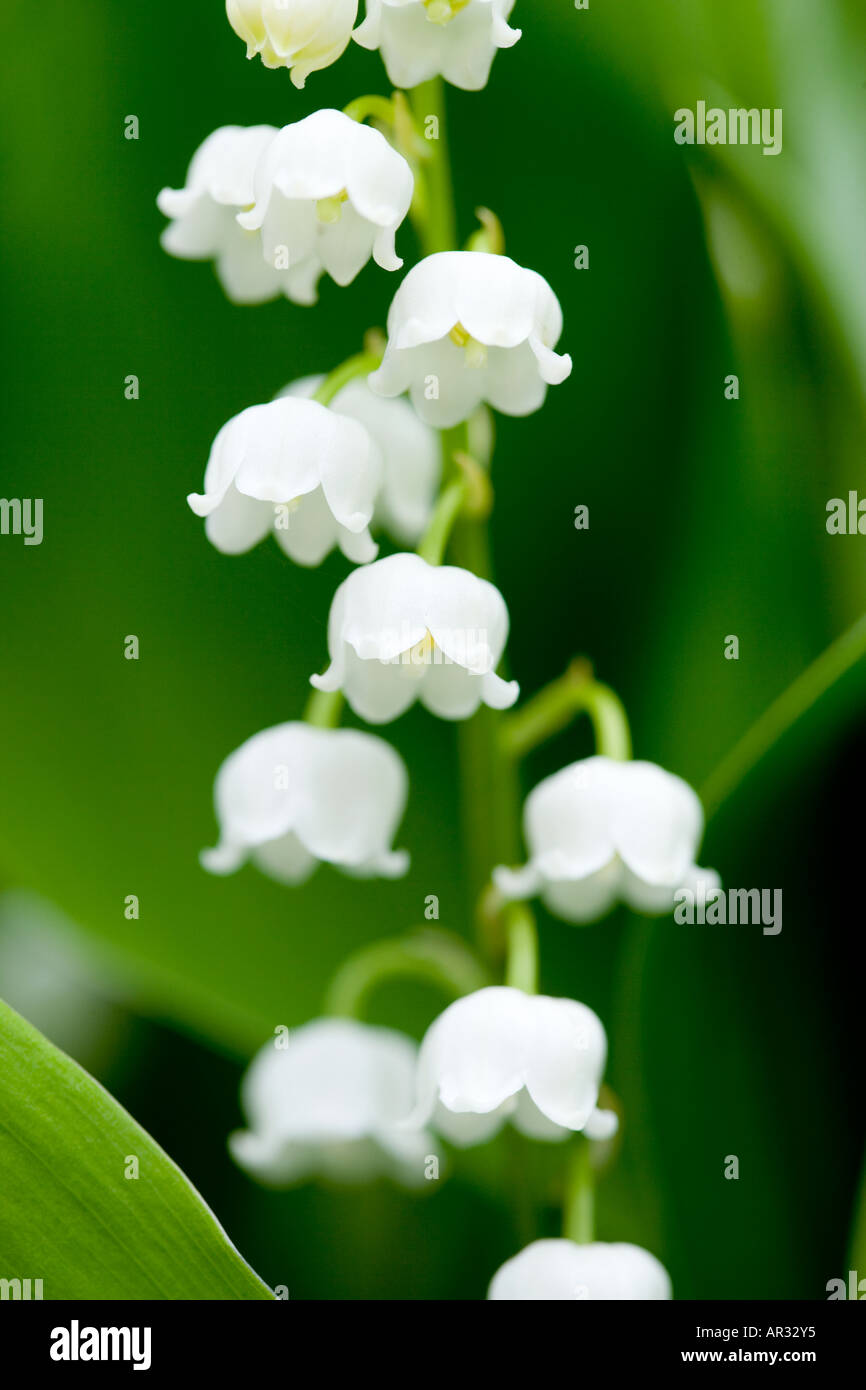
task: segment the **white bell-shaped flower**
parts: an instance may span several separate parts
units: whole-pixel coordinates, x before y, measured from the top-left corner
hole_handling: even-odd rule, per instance
[[[206,521],[207,538],[224,554],[238,554],[248,551],[272,531],[285,552],[300,565],[315,566],[337,545],[352,562],[363,564],[373,559],[378,549],[368,530],[384,474],[380,452],[363,425],[316,402],[293,398],[280,398],[272,402],[248,408],[225,424],[215,439],[206,468],[203,493],[188,495],[190,508]]]
[[[524,832],[530,855],[527,865],[515,871],[501,866],[493,873],[497,888],[510,900],[540,895],[552,913],[570,922],[583,923],[602,917],[620,900],[639,912],[660,913],[671,911],[675,892],[702,876],[709,887],[718,884],[717,875],[694,865],[703,830],[703,813],[699,799],[687,783],[654,764],[642,761],[619,761],[598,755],[572,764],[542,781],[529,795],[524,806]]]
[[[354,730],[317,728],[301,722],[290,722],[256,733],[224,761],[215,780],[215,809],[220,828],[220,844],[201,853],[202,866],[215,874],[233,873],[250,857],[266,875],[289,884],[306,881],[321,860],[357,877],[398,877],[408,870],[409,854],[390,848],[407,801],[408,779],[402,759],[389,744],[370,734]]]
[[[574,1300],[603,1301],[610,1300],[659,1301],[672,1299],[671,1282],[667,1272],[658,1260],[643,1248],[627,1243],[601,1243],[579,1244],[567,1239],[543,1239],[534,1242],[504,1264],[495,1275],[489,1288],[488,1299],[498,1301],[569,1301]]]
[[[397,1032],[344,1019],[319,1019],[266,1043],[253,1061],[242,1084],[242,1104],[250,1127],[229,1137],[231,1154],[244,1169],[264,1183],[280,1187],[318,1176],[349,1183],[366,1182],[385,1174],[406,1187],[423,1187],[430,1157],[439,1157],[427,1131],[409,1131],[401,1124],[410,1106],[417,1048],[412,1040]]]
[[[437,495],[441,474],[441,449],[439,435],[420,420],[406,399],[384,399],[374,394],[364,380],[358,378],[347,383],[330,402],[330,409],[357,421],[366,428],[382,457],[384,470],[381,488],[376,501],[372,527],[381,527],[402,545],[415,546],[429,523]],[[300,379],[287,386],[280,394],[310,398],[325,378],[318,376]]]
[[[252,58],[258,53],[267,68],[287,67],[296,87],[303,88],[308,75],[335,62],[347,47],[357,15],[358,0],[226,0],[227,16],[234,31],[247,44],[247,57]]]
[[[384,270],[397,270],[404,264],[395,251],[395,233],[406,216],[412,200],[414,181],[410,166],[377,129],[354,120],[338,110],[322,109],[276,133],[255,170],[255,206],[237,216],[242,229],[261,232],[263,257],[270,266],[291,269],[293,298],[302,303],[315,303],[317,282],[325,271],[341,286],[349,285],[371,256]]]
[[[399,716],[418,699],[433,713],[449,720],[470,717],[482,702],[495,709],[507,708],[518,698],[519,686],[494,674],[508,635],[508,612],[502,596],[492,584],[461,568],[431,565],[415,554],[401,553],[352,572],[336,591],[329,616],[328,635],[330,666],[323,676],[313,675],[310,682],[322,692],[342,689],[354,712],[370,723],[385,723]]]
[[[467,419],[483,401],[506,415],[524,416],[541,407],[549,384],[560,384],[572,371],[571,357],[554,352],[564,326],[559,302],[543,277],[502,255],[474,250],[432,254],[412,268],[398,289],[388,314],[388,343],[383,363],[368,379],[373,390],[388,397],[408,391],[419,417],[438,428],[449,428]]]
[[[164,188],[156,198],[160,211],[172,220],[161,236],[161,244],[168,253],[185,260],[214,260],[219,279],[229,299],[239,304],[261,303],[283,294],[292,299],[292,271],[277,270],[263,258],[260,235],[240,228],[236,215],[254,202],[254,175],[259,158],[278,132],[275,127],[263,125],[252,127],[227,126],[214,131],[197,150],[191,161],[183,189]]]
[[[617,1130],[616,1114],[596,1108],[607,1049],[604,1027],[591,1009],[575,1000],[534,995],[506,986],[490,986],[455,1001],[434,1021],[423,1039],[419,1055],[415,1107],[409,1122],[422,1125],[432,1122],[435,1129],[460,1147],[487,1141],[509,1120],[520,1132],[537,1139],[558,1140],[577,1130],[594,1139],[608,1138]]]
[[[507,21],[516,0],[367,0],[366,18],[354,33],[355,40],[367,49],[380,49],[391,82],[399,87],[412,87],[439,75],[455,86],[468,90],[479,90],[486,85],[496,50],[513,46],[521,36],[521,31],[509,27]]]

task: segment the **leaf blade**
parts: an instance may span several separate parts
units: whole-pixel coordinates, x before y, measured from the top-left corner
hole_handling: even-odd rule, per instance
[[[7,1279],[42,1279],[45,1299],[270,1299],[270,1291],[241,1257],[207,1206],[179,1168],[103,1087],[5,1004],[0,1002],[0,1170],[3,1180],[3,1201],[0,1207],[0,1273]],[[138,1159],[138,1178],[125,1177],[132,1156]]]

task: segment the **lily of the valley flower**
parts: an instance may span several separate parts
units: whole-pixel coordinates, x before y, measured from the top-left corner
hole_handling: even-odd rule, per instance
[[[413,87],[440,74],[454,86],[469,90],[479,90],[486,85],[496,50],[513,46],[521,36],[521,31],[509,27],[507,21],[516,0],[367,0],[367,17],[354,33],[355,40],[367,49],[380,49],[391,82],[399,87]]]
[[[595,1139],[609,1138],[618,1127],[615,1114],[596,1108],[607,1049],[604,1027],[590,1008],[573,1000],[530,995],[509,986],[491,986],[459,999],[445,1010],[426,1032],[419,1054],[415,1106],[409,1123],[428,1124],[460,1147],[485,1142],[508,1120],[524,1134],[537,1139],[558,1140],[577,1130]]]
[[[501,594],[493,585],[458,567],[432,566],[416,554],[396,554],[352,572],[336,591],[329,616],[328,643],[331,664],[323,676],[311,676],[311,683],[322,692],[342,689],[354,712],[371,723],[384,723],[398,717],[418,699],[433,713],[447,719],[463,719],[472,715],[482,702],[498,710],[512,706],[520,690],[516,682],[507,682],[495,674],[508,634],[508,612]]]
[[[661,1263],[645,1249],[628,1243],[601,1243],[579,1244],[567,1239],[542,1239],[531,1244],[501,1267],[491,1282],[487,1299],[499,1301],[641,1300],[646,1301],[671,1300],[672,1294],[670,1278]]]
[[[414,1042],[397,1032],[348,1020],[322,1018],[289,1033],[282,1048],[280,1037],[262,1047],[242,1081],[242,1103],[250,1128],[230,1136],[230,1151],[237,1162],[253,1176],[270,1185],[284,1186],[320,1175],[341,1182],[360,1183],[385,1174],[406,1187],[423,1187],[427,1160],[436,1153],[431,1136],[424,1131],[408,1131],[401,1123],[410,1105],[416,1051]]]
[[[237,216],[242,229],[261,232],[263,258],[273,267],[292,270],[292,297],[302,303],[315,303],[317,282],[324,271],[343,287],[355,278],[371,255],[382,268],[395,271],[404,264],[395,251],[395,233],[409,211],[415,182],[408,163],[375,128],[358,122],[338,110],[323,109],[280,130],[266,149],[255,173],[255,206]]]
[[[215,260],[218,277],[229,298],[237,303],[257,304],[283,294],[291,298],[292,271],[277,270],[263,258],[260,235],[240,228],[236,214],[254,202],[254,176],[257,162],[278,131],[273,126],[263,125],[251,127],[225,126],[214,131],[197,150],[191,162],[183,189],[164,188],[156,199],[161,212],[172,220],[161,236],[161,244],[167,252],[179,258],[191,260]]]
[[[369,379],[372,389],[387,397],[408,391],[420,417],[438,428],[449,428],[467,419],[484,400],[505,415],[525,416],[542,406],[548,386],[561,383],[572,371],[571,357],[553,351],[564,326],[559,301],[543,277],[504,256],[486,252],[458,251],[433,254],[411,269],[395,295],[388,316],[388,345],[382,365]]]
[[[619,899],[640,912],[659,913],[671,911],[675,891],[702,877],[711,888],[719,883],[715,873],[697,868],[695,861],[703,830],[703,812],[697,795],[684,781],[650,762],[622,762],[598,756],[574,763],[543,781],[528,795],[524,810],[524,831],[530,854],[529,864],[516,871],[500,866],[493,878],[502,895],[511,899],[540,895],[552,913],[570,922],[584,923],[605,915]]]
[[[404,764],[393,748],[378,737],[354,730],[316,728],[302,722],[289,722],[255,734],[224,761],[215,783],[215,808],[220,827],[220,843],[200,855],[203,867],[216,874],[234,873],[248,857],[267,875],[287,884],[306,881],[321,860],[357,877],[399,877],[408,869],[408,853],[390,848],[407,800],[408,779]]]
[[[282,398],[246,409],[223,426],[213,443],[205,474],[204,493],[188,495],[189,505],[198,516],[206,518],[206,534],[218,550],[231,555],[248,551],[272,531],[287,554],[300,565],[315,566],[337,545],[350,560],[363,565],[374,558],[378,550],[368,531],[383,474],[382,456],[361,423],[311,400]]]
[[[287,67],[295,86],[302,89],[310,72],[325,68],[338,59],[348,44],[357,15],[358,0],[226,0],[227,15],[232,28],[246,42],[248,59],[258,54],[267,68]]]
[[[355,379],[342,388],[330,403],[330,410],[355,420],[365,427],[383,458],[384,471],[381,489],[376,500],[373,525],[383,527],[401,544],[415,546],[427,527],[433,509],[441,475],[441,452],[439,436],[420,420],[408,401],[401,399],[386,400],[375,395],[363,380]],[[323,377],[307,377],[292,383],[280,394],[310,398],[322,382]]]

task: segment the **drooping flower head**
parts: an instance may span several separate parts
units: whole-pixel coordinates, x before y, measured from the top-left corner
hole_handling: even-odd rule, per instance
[[[547,282],[534,271],[523,268],[506,256],[481,251],[457,251],[432,254],[412,268],[398,289],[388,315],[388,343],[382,366],[368,379],[373,390],[387,397],[408,391],[419,417],[440,428],[449,428],[467,419],[483,401],[506,415],[524,416],[541,407],[549,385],[562,383],[572,371],[571,357],[554,352],[563,327],[560,304]]]
[[[479,90],[486,85],[496,50],[513,46],[521,36],[521,31],[509,27],[507,22],[516,0],[367,0],[366,18],[354,33],[355,40],[367,49],[380,49],[391,82],[398,87],[412,87],[441,74],[449,83],[466,90]]]
[[[672,1298],[671,1282],[666,1270],[656,1258],[640,1247],[626,1243],[601,1243],[579,1244],[567,1239],[543,1239],[534,1242],[504,1264],[492,1279],[487,1299],[498,1301],[600,1301],[615,1300],[664,1301]]]
[[[168,253],[184,260],[214,260],[220,281],[228,297],[238,304],[262,303],[283,294],[291,298],[291,273],[277,269],[263,257],[260,235],[240,228],[236,215],[254,201],[254,178],[257,162],[278,131],[273,126],[263,125],[251,127],[225,126],[211,133],[193,156],[183,189],[164,188],[156,198],[160,211],[172,220],[161,236],[161,244]]]
[[[254,1059],[243,1081],[242,1102],[250,1129],[232,1134],[229,1147],[235,1160],[252,1175],[268,1185],[285,1186],[317,1176],[348,1183],[364,1183],[384,1174],[407,1188],[424,1186],[426,1158],[437,1152],[427,1131],[409,1131],[401,1124],[411,1104],[412,1085],[417,1048],[413,1041],[398,1032],[343,1019],[320,1019],[290,1032],[282,1048],[280,1037],[265,1045]]]
[[[458,567],[432,566],[416,554],[396,554],[352,572],[336,591],[329,616],[328,645],[331,664],[323,676],[313,675],[310,683],[323,692],[342,689],[353,710],[370,723],[385,723],[399,716],[418,699],[433,713],[447,719],[463,719],[472,715],[482,702],[500,710],[515,702],[520,688],[495,674],[508,634],[508,612],[501,594],[493,585]]]
[[[267,68],[287,67],[295,86],[302,89],[309,73],[327,67],[339,58],[348,44],[357,15],[358,0],[226,0],[227,16],[234,31],[247,44],[247,58],[259,55]]]
[[[378,549],[368,531],[383,474],[382,457],[363,425],[314,401],[286,397],[248,408],[225,424],[214,441],[205,473],[204,494],[189,494],[188,503],[197,516],[206,518],[206,535],[222,553],[235,554],[246,552],[272,531],[284,551],[300,565],[317,565],[337,545],[351,561],[362,564],[374,559]]]
[[[336,110],[322,109],[276,133],[255,170],[255,206],[237,216],[242,229],[261,232],[263,256],[270,266],[292,269],[292,297],[299,303],[315,303],[317,282],[325,271],[341,286],[349,285],[371,256],[384,270],[397,270],[404,264],[395,251],[395,234],[409,211],[415,182],[409,165],[379,131]]]
[[[364,380],[355,379],[342,388],[329,404],[331,410],[355,420],[365,427],[382,457],[384,470],[381,488],[376,500],[372,526],[385,528],[402,545],[415,546],[427,527],[435,503],[441,472],[441,451],[438,434],[420,420],[408,401],[401,399],[384,399],[374,394]],[[324,379],[320,376],[304,378],[287,386],[281,394],[310,398]]]
[[[316,728],[301,722],[288,722],[253,735],[224,761],[215,783],[215,808],[220,827],[220,843],[200,855],[203,867],[217,875],[234,872],[250,857],[265,874],[287,884],[306,881],[321,860],[355,876],[397,877],[408,870],[409,854],[390,848],[407,800],[408,778],[402,759],[389,744],[370,734],[353,730]]]
[[[536,1139],[558,1140],[577,1130],[597,1139],[608,1138],[616,1131],[616,1115],[596,1108],[608,1048],[603,1026],[592,1010],[574,1000],[531,995],[509,986],[490,986],[455,1001],[433,1022],[422,1042],[417,1070],[416,1103],[410,1121],[419,1124],[432,1123],[436,1130],[461,1147],[487,1141],[509,1120],[520,1131]]]
[[[570,922],[584,923],[605,915],[619,899],[638,911],[660,914],[671,910],[675,892],[699,875],[714,887],[719,881],[714,873],[696,868],[695,861],[703,830],[703,813],[697,794],[682,780],[650,762],[617,760],[597,756],[574,763],[541,782],[528,796],[524,810],[524,831],[530,854],[528,865],[516,871],[501,866],[494,872],[494,881],[505,898],[526,898],[539,894],[552,913]]]

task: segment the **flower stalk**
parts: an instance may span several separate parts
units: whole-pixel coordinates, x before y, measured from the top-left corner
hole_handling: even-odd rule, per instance
[[[367,376],[381,365],[381,354],[365,348],[363,351],[349,358],[331,371],[314,393],[313,400],[322,405],[330,405],[343,388],[354,380]]]
[[[595,679],[591,665],[585,658],[576,658],[560,678],[547,686],[520,710],[504,719],[502,727],[502,747],[508,757],[519,762],[537,746],[567,727],[578,714],[586,713],[592,722],[597,753],[621,761],[628,761],[632,755],[629,725],[624,706],[613,690]]]
[[[440,930],[425,928],[402,936],[377,942],[349,956],[332,979],[325,1002],[325,1013],[331,1016],[358,1019],[363,1018],[371,994],[389,979],[411,979],[435,986],[450,998],[458,998],[483,988],[490,983],[487,973],[469,947],[457,936]]]
[[[591,1159],[591,1141],[580,1134],[572,1142],[566,1174],[566,1188],[563,1209],[563,1236],[579,1244],[589,1244],[594,1240],[595,1210],[594,1177]]]

